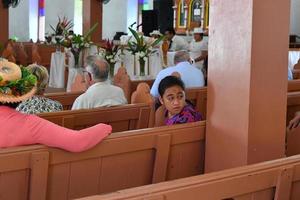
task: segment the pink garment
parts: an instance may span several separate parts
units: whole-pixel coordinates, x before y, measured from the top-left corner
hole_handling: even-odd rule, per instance
[[[97,144],[107,136],[111,133],[112,129],[110,125],[103,124],[99,124],[92,127],[81,130],[80,131],[72,130],[59,126],[53,123],[34,115],[29,115],[20,113],[9,107],[5,106],[0,106],[0,148],[36,144],[43,144],[52,147],[57,147],[68,151],[75,152],[79,152],[87,150],[91,148]]]

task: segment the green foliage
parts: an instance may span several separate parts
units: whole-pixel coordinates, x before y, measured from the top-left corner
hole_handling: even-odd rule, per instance
[[[136,31],[129,27],[129,30],[132,34],[135,40],[136,41],[129,41],[128,44],[128,49],[133,55],[138,54],[139,54],[139,57],[147,57],[154,52],[152,49],[154,47],[160,43],[164,38],[164,36],[162,36],[151,43],[150,44],[146,42],[145,43],[144,37],[143,35],[139,35]]]
[[[12,81],[7,81],[5,85],[4,86],[0,86],[0,93],[9,94],[15,95],[16,96],[25,94],[31,90],[36,84],[37,82],[37,78],[32,74],[24,67],[21,67],[22,77],[21,79]],[[2,76],[1,78],[0,80],[3,80]]]

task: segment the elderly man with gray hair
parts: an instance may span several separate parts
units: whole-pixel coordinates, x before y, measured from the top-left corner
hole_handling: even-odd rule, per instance
[[[96,55],[88,56],[86,60],[87,61],[86,66],[87,64],[86,70],[89,75],[89,80],[90,86],[87,91],[78,97],[75,101],[72,107],[72,110],[77,109],[81,109],[101,107],[106,107],[119,105],[127,103],[124,93],[122,89],[116,86],[112,85],[108,79],[109,73],[109,66],[107,62],[100,57]]]
[[[205,85],[205,82],[203,74],[201,70],[191,65],[190,61],[191,61],[189,54],[187,51],[177,51],[174,57],[174,60],[175,66],[169,67],[159,72],[155,80],[151,89],[151,95],[155,97],[159,97],[158,88],[158,86],[161,80],[167,76],[170,76],[172,73],[177,72],[179,73],[182,80],[187,88],[192,87],[201,87]]]

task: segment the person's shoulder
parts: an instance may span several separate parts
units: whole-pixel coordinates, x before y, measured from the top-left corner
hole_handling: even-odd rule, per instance
[[[123,89],[121,87],[113,85],[109,85],[109,87],[110,89],[115,91],[120,92],[122,91],[123,93]]]

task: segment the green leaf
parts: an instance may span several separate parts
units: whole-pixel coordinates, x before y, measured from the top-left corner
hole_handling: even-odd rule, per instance
[[[92,27],[92,29],[91,27],[85,35],[84,38],[86,41],[89,37],[90,39],[91,34],[95,31],[98,25],[98,23],[94,24]]]
[[[159,38],[152,43],[151,46],[153,47],[159,44],[165,37],[166,36],[160,36],[160,38]]]
[[[140,38],[137,32],[138,31],[136,31],[129,27],[129,29],[132,34],[137,42],[137,44],[138,44],[142,43],[140,42]],[[142,37],[142,39],[143,39],[143,38]]]

